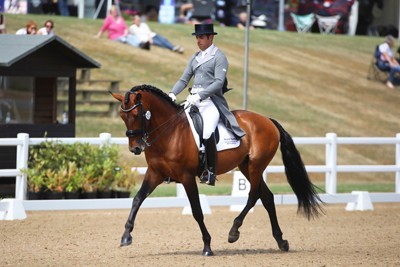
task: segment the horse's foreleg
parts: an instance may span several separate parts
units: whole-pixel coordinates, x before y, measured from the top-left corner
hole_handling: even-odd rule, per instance
[[[134,222],[138,211],[141,205],[148,195],[154,190],[155,186],[150,186],[150,184],[145,180],[144,180],[139,190],[133,200],[131,210],[127,221],[125,225],[125,230],[122,236],[120,246],[127,246],[131,244],[132,242],[132,238],[131,233],[133,230],[134,226]]]
[[[278,223],[275,206],[273,193],[271,192],[267,186],[263,180],[261,183],[261,200],[263,204],[269,215],[271,224],[273,237],[274,237],[281,251],[288,251],[289,249],[289,244],[287,240],[283,240],[282,237],[283,234]]]
[[[238,229],[240,228],[245,218],[249,211],[253,208],[257,201],[259,197],[258,191],[253,191],[252,189],[249,193],[249,197],[247,202],[244,208],[240,214],[235,218],[232,226],[229,232],[228,241],[229,243],[233,243],[237,241],[240,237],[240,233]]]
[[[208,231],[205,225],[204,220],[204,216],[201,207],[198,190],[197,185],[195,181],[195,179],[189,179],[189,181],[184,183],[183,184],[191,206],[192,212],[194,218],[197,222],[200,228],[204,245],[203,250],[203,256],[213,256],[214,254],[211,249],[211,236]]]

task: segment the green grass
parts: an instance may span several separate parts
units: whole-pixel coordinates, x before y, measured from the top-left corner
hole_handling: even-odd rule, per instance
[[[353,191],[383,192],[395,192],[395,184],[383,184],[370,183],[366,184],[339,184],[337,187],[337,193],[350,193]],[[206,185],[199,185],[199,193],[204,194],[209,196],[214,195],[231,195],[232,185],[224,183],[220,184],[217,183],[215,187],[213,187]],[[171,183],[169,184],[163,184],[156,188],[154,192],[149,196],[154,197],[169,197],[176,196],[176,183]],[[293,194],[293,190],[291,189],[289,185],[272,184],[269,187],[271,191],[275,194]],[[134,196],[139,189],[140,185],[135,187],[132,193]],[[324,184],[316,184],[320,189],[324,189]],[[318,190],[318,192],[324,192],[324,190]]]
[[[247,105],[248,109],[278,120],[293,137],[321,137],[330,132],[337,133],[339,137],[394,137],[400,130],[400,91],[398,87],[394,90],[390,90],[382,83],[366,79],[373,52],[377,44],[383,42],[384,38],[357,36],[305,34],[267,30],[253,30],[250,34]],[[193,26],[180,24],[166,25],[150,22],[150,27],[156,32],[168,38],[174,43],[185,47],[185,52],[182,56],[154,46],[150,51],[145,51],[110,41],[104,38],[98,40],[94,37],[100,28],[103,20],[82,19],[54,16],[56,34],[101,64],[101,69],[92,71],[92,79],[103,79],[122,80],[120,91],[126,91],[138,84],[150,84],[168,92],[182,73],[190,56],[198,49],[192,34]],[[244,46],[245,32],[238,29],[218,26],[215,42],[226,54],[230,63],[228,75],[230,87],[235,89],[226,95],[231,109],[241,109],[243,100],[244,58]],[[378,146],[346,145],[338,148],[338,164],[395,164],[395,146],[382,145]],[[97,136],[102,132],[109,132],[116,137],[123,137],[126,129],[121,119],[115,118],[77,117],[76,136],[86,137]],[[338,187],[349,184],[350,188],[342,190],[352,191],[352,184],[359,186],[366,184],[386,188],[387,181],[393,181],[393,173],[341,173],[338,177]],[[322,165],[325,161],[325,153],[324,146],[299,145],[298,148],[306,165]],[[41,24],[51,16],[23,15],[7,15],[8,32],[13,33],[31,19]],[[134,157],[126,147],[121,149],[123,155],[122,160],[134,166],[145,166],[144,156]],[[323,183],[325,178],[323,174],[310,174],[311,179],[317,183]],[[283,181],[280,177],[276,178],[272,177],[269,181],[270,187]],[[270,164],[281,165],[279,152]],[[186,96],[186,92],[178,95],[178,100],[183,100]]]

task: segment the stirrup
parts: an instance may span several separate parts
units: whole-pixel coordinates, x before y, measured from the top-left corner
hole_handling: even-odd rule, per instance
[[[205,183],[211,186],[215,186],[216,176],[214,173],[208,170],[205,170],[203,174],[201,175],[200,179],[200,183]]]

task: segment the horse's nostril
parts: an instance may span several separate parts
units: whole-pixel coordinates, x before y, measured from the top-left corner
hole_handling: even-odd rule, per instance
[[[129,151],[135,154],[136,155],[142,154],[140,153],[142,152],[140,148],[140,147],[135,147],[128,149],[131,150]]]

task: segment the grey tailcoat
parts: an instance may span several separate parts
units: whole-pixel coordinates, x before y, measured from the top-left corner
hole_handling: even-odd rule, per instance
[[[183,74],[171,90],[176,96],[186,88],[190,80],[194,75],[193,87],[200,87],[203,88],[197,92],[202,100],[210,97],[216,107],[219,111],[221,120],[222,120],[227,128],[239,139],[246,134],[239,126],[234,116],[230,111],[226,100],[223,95],[222,90],[228,68],[228,62],[225,54],[214,45],[212,49],[204,58],[200,57],[199,52],[196,53],[191,57]]]

